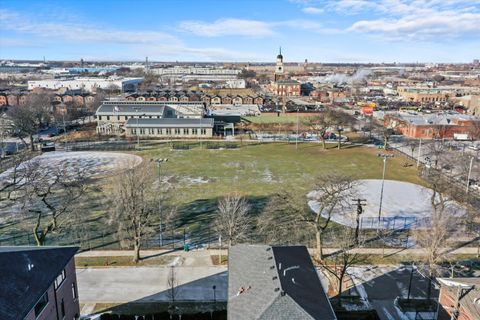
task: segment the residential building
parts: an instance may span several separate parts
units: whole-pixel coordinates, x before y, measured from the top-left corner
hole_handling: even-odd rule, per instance
[[[205,109],[203,102],[160,102],[156,101],[152,102],[148,101],[104,101],[100,107],[96,110],[97,126],[97,133],[102,134],[122,134],[124,131],[124,126],[128,119],[137,119],[146,118],[151,119],[174,118],[180,118],[199,119],[203,117]]]
[[[452,319],[461,320],[475,320],[480,319],[480,278],[440,278],[438,280],[440,284],[439,305],[438,320],[448,320]]]
[[[2,94],[1,96],[0,94],[0,106],[8,105],[8,103],[7,96]]]
[[[69,90],[73,90],[80,89],[89,92],[95,92],[97,88],[104,89],[109,89],[113,87],[117,88],[123,92],[136,91],[140,83],[143,82],[143,78],[125,78],[115,77],[103,78],[97,77],[93,78],[81,77],[76,78],[52,79],[44,80],[28,81],[28,90],[32,90],[36,88],[42,88],[56,90],[62,88],[66,88]]]
[[[54,320],[63,319],[68,320],[79,319],[80,312],[75,269],[74,256],[79,247],[0,247],[0,319],[47,320]]]
[[[468,115],[457,113],[440,113],[424,114],[404,112],[389,113],[384,115],[384,126],[393,129],[405,136],[413,138],[432,139],[451,139],[458,134],[467,134],[470,139],[477,139],[480,133],[480,119]]]
[[[214,119],[210,118],[194,118],[196,119],[188,118],[129,118],[125,124],[126,136],[129,137],[134,137],[138,136],[144,138],[148,137],[163,138],[208,138],[213,136]]]
[[[228,293],[227,318],[239,320],[266,319],[272,320],[293,319],[299,320],[304,319],[334,320],[336,318],[328,298],[322,286],[316,269],[305,246],[278,246],[256,245],[237,245],[229,248],[228,274]]]

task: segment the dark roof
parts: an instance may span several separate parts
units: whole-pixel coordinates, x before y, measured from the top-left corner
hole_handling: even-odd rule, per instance
[[[180,127],[186,128],[189,127],[194,127],[198,128],[201,127],[208,128],[212,128],[214,124],[214,120],[211,118],[196,119],[184,118],[147,118],[129,118],[125,124],[125,127],[129,128],[142,127],[150,128],[161,127],[173,127],[171,128]]]
[[[79,249],[78,247],[0,247],[0,319],[23,319],[35,305],[38,300],[47,290]]]
[[[263,245],[238,245],[230,248],[229,252],[228,313],[228,318],[235,319],[320,319],[325,320],[336,319],[328,299],[323,289],[317,273],[306,247],[302,246],[274,247]],[[244,293],[239,293],[242,289]]]

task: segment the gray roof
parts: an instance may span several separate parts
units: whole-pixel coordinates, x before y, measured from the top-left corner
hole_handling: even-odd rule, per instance
[[[320,319],[325,320],[336,319],[328,299],[323,289],[316,270],[305,246],[274,247],[263,245],[238,245],[229,248],[228,297],[228,319]]]
[[[96,111],[96,115],[136,115],[140,114],[153,115],[163,115],[165,109],[171,108],[170,109],[174,110],[178,107],[191,107],[203,110],[204,105],[203,102],[175,102],[143,101],[140,102],[136,101],[104,101]]]
[[[195,119],[183,118],[151,118],[139,118],[141,119],[133,118],[129,118],[125,124],[125,127],[130,128],[142,127],[147,128],[165,128],[169,127],[174,128],[190,128],[188,127],[197,128],[212,128],[214,124],[214,119],[212,118]]]
[[[0,319],[23,319],[35,305],[38,300],[46,291],[78,250],[78,247],[0,247]]]

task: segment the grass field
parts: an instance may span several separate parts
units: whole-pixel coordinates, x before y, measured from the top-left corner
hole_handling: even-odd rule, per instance
[[[293,123],[297,122],[297,113],[289,113],[285,114],[281,113],[279,117],[276,113],[264,113],[260,116],[247,116],[243,118],[249,122],[255,124],[275,124],[282,123],[280,124]],[[303,118],[310,116],[315,116],[311,113],[299,113],[298,117],[301,124]]]
[[[378,149],[348,146],[338,151],[333,144],[328,145],[329,150],[323,150],[321,144],[311,143],[300,144],[297,151],[294,144],[282,143],[246,144],[239,149],[227,150],[211,150],[196,148],[188,150],[171,150],[167,144],[156,149],[143,151],[138,154],[147,159],[158,158],[169,158],[168,162],[162,165],[162,174],[174,180],[177,186],[176,194],[180,210],[180,218],[179,225],[188,228],[187,233],[194,235],[199,240],[211,237],[210,224],[214,218],[218,199],[230,192],[238,192],[244,195],[252,206],[252,211],[255,215],[260,212],[272,194],[282,190],[289,190],[303,196],[313,189],[319,175],[336,171],[361,179],[381,179],[383,164],[382,159],[377,157]],[[404,167],[405,159],[396,157],[388,161],[386,179],[391,179],[423,184],[417,173],[416,166]]]

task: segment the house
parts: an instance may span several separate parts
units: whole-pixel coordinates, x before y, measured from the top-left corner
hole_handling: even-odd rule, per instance
[[[0,94],[0,106],[4,106],[8,104],[7,96],[2,94],[1,96]]]
[[[203,97],[202,95],[201,101],[205,103],[207,106],[211,104],[211,100],[210,96],[206,95],[204,95]]]
[[[78,251],[79,247],[0,247],[0,319],[46,320],[67,319],[78,319],[80,314],[74,258],[74,254]]]
[[[438,320],[448,320],[452,319],[463,320],[475,320],[480,319],[480,278],[453,278],[445,279],[439,278],[440,287]]]
[[[247,96],[243,98],[243,103],[246,104],[254,104],[254,100],[253,97],[249,96]],[[262,102],[263,104],[263,101]]]
[[[243,98],[240,96],[239,95],[235,96],[232,100],[232,104],[236,105],[243,104]]]
[[[21,94],[20,96],[19,94],[18,100],[18,104],[19,106],[23,106],[27,105],[28,100],[28,96],[25,94]]]
[[[309,254],[305,246],[278,246],[256,245],[237,245],[229,248],[228,274],[228,294],[227,315],[228,319],[273,319],[279,320],[286,319],[307,319],[334,320],[336,317],[318,276]]]
[[[221,102],[222,100],[222,104],[232,104],[232,98],[229,96],[226,96],[222,97]]]
[[[8,105],[13,106],[17,106],[18,104],[18,99],[17,95],[13,94],[8,94],[7,97]]]
[[[216,95],[212,97],[211,98],[211,104],[221,104],[222,102],[222,98],[220,96]]]

